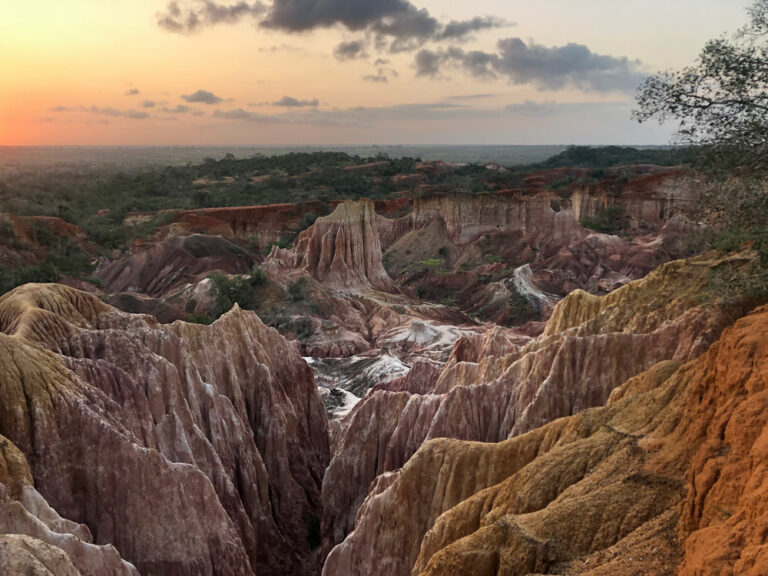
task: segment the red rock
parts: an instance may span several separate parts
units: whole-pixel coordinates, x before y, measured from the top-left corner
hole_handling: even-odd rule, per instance
[[[301,233],[294,247],[288,251],[274,247],[266,264],[269,269],[288,268],[305,272],[326,286],[341,288],[372,288],[386,292],[396,292],[395,286],[383,267],[381,247],[377,227],[377,219],[373,203],[369,199],[357,202],[347,201],[339,205],[330,216],[318,218],[312,226]]]
[[[764,487],[765,466],[760,455],[768,433],[768,342],[763,336],[768,327],[768,308],[762,308],[733,325],[707,353],[685,365],[639,375],[622,398],[606,407],[580,413],[500,443],[486,444],[440,439],[424,444],[399,473],[389,474],[374,484],[358,515],[355,532],[328,557],[323,574],[371,574],[436,576],[460,574],[495,575],[560,572],[579,574],[629,576],[639,574],[764,574],[768,565],[763,537],[768,507]]]
[[[705,351],[732,317],[724,310],[700,308],[700,293],[710,277],[711,270],[722,262],[703,259],[697,262],[672,262],[647,277],[602,298],[578,291],[558,304],[542,336],[520,347],[501,334],[492,332],[482,341],[459,343],[431,392],[438,395],[420,396],[375,392],[362,400],[344,422],[344,430],[324,480],[323,495],[325,508],[324,549],[328,551],[356,526],[352,522],[375,476],[401,468],[425,441],[443,437],[480,442],[498,442],[527,432],[559,418],[606,403],[612,391],[626,380],[665,360],[689,361]],[[371,544],[356,528],[342,546],[345,554],[366,555],[361,548]],[[386,426],[366,428],[368,422],[387,422]],[[365,468],[362,463],[370,460],[377,464]]]
[[[314,558],[308,539],[308,526],[319,518],[319,488],[329,454],[326,417],[309,368],[291,345],[261,323],[255,314],[234,310],[209,327],[178,323],[165,327],[148,317],[120,313],[90,295],[55,285],[27,285],[0,298],[0,352],[5,370],[0,372],[0,430],[27,456],[37,489],[62,516],[88,526],[98,544],[111,543],[144,574],[284,574],[312,574]]]

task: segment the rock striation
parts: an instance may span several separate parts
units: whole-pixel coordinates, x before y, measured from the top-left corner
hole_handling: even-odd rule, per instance
[[[114,546],[95,546],[88,527],[62,518],[56,512],[35,489],[31,473],[25,456],[6,438],[0,436],[0,571],[4,574],[67,574],[87,576],[138,576],[136,569],[130,564],[122,561]]]
[[[350,564],[370,543],[360,525],[363,509],[379,479],[405,465],[423,443],[439,437],[481,442],[501,442],[544,425],[552,421],[605,403],[620,384],[664,361],[686,362],[703,354],[733,317],[727,309],[701,306],[702,295],[714,269],[727,263],[721,259],[705,257],[697,260],[671,262],[655,272],[602,298],[578,291],[558,303],[542,335],[519,346],[495,328],[483,339],[461,340],[428,394],[382,391],[367,395],[343,422],[344,428],[324,480],[324,552],[329,552],[327,574],[356,573]]]
[[[26,456],[34,487],[61,517],[86,526],[97,545],[112,545],[143,574],[239,575],[316,573],[314,548],[318,543],[320,481],[328,460],[328,434],[325,413],[310,370],[295,348],[275,331],[264,326],[255,314],[234,309],[211,326],[183,324],[160,325],[153,318],[118,312],[91,295],[58,285],[23,285],[0,299],[0,432]]]
[[[768,340],[768,308],[760,308],[728,329],[705,354],[681,366],[666,364],[636,376],[608,406],[584,411],[500,443],[486,444],[438,438],[423,445],[401,470],[377,479],[359,512],[355,533],[329,556],[323,574],[408,574],[427,576],[456,574],[499,575],[554,573],[602,575],[665,574],[763,574],[768,568],[764,531],[767,505],[763,490],[766,468],[761,457],[768,435]]]
[[[294,247],[287,250],[274,247],[267,262],[267,269],[288,268],[305,272],[318,281],[328,286],[340,288],[371,288],[385,292],[397,292],[396,287],[383,267],[381,245],[377,227],[377,220],[374,203],[369,200],[353,201],[347,200],[337,206],[331,215],[317,219],[313,225],[301,233]]]
[[[183,237],[173,237],[155,244],[149,248],[103,265],[98,268],[95,275],[109,292],[134,292],[156,297],[164,296],[172,289],[201,277],[212,271],[218,270],[232,274],[240,274],[249,272],[255,262],[254,258],[243,249],[230,241],[218,236],[192,235]]]

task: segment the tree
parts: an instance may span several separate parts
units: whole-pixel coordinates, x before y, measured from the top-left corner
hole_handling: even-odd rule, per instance
[[[768,0],[756,0],[749,9],[750,22],[734,36],[715,39],[706,43],[695,65],[676,71],[660,73],[648,78],[639,89],[637,98],[638,108],[634,113],[635,118],[641,122],[654,118],[662,122],[671,120],[679,122],[678,143],[695,147],[698,164],[707,170],[729,175],[765,176],[768,171]]]
[[[692,147],[695,165],[706,178],[700,204],[703,213],[699,215],[712,229],[709,246],[734,250],[748,243],[758,251],[759,259],[750,268],[730,275],[721,283],[734,295],[745,296],[752,301],[768,301],[768,0],[755,0],[748,10],[750,22],[732,37],[723,37],[707,42],[694,65],[675,72],[664,72],[648,78],[638,91],[635,118],[641,122],[654,118],[662,122],[671,120],[679,122],[678,143]]]

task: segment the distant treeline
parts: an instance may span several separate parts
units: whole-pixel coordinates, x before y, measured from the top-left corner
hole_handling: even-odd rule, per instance
[[[550,169],[564,167],[586,168],[596,170],[606,169],[625,165],[650,164],[662,166],[673,166],[689,164],[692,159],[691,150],[687,148],[671,147],[659,149],[654,149],[613,146],[596,147],[584,146],[571,146],[564,151],[536,165],[542,169]]]
[[[642,149],[613,147],[571,147],[542,163],[525,166],[511,166],[503,170],[474,163],[451,167],[417,171],[418,158],[391,158],[383,154],[372,157],[363,157],[340,152],[308,152],[240,158],[228,153],[222,159],[206,158],[202,163],[151,168],[129,172],[86,169],[67,172],[30,171],[13,174],[0,181],[0,211],[21,215],[57,216],[83,227],[93,241],[105,249],[123,248],[134,236],[149,233],[168,219],[161,215],[141,227],[130,229],[122,225],[125,215],[134,212],[153,212],[223,206],[251,205],[367,197],[377,199],[414,194],[419,190],[461,191],[474,194],[521,186],[526,173],[556,167],[583,167],[598,171],[625,164],[645,164],[676,165],[688,161],[687,151],[679,149]],[[417,172],[418,178],[403,178]]]

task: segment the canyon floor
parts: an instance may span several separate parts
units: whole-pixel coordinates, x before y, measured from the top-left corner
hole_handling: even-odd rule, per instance
[[[8,269],[49,265],[52,239],[91,256],[95,264],[88,277],[57,273],[57,282],[25,282],[0,296],[0,573],[66,576],[443,575],[640,574],[768,574],[768,309],[722,298],[721,282],[756,258],[747,245],[734,252],[697,252],[690,244],[698,224],[689,216],[701,190],[685,169],[637,164],[586,182],[585,171],[565,168],[535,172],[509,189],[501,166],[475,167],[487,188],[482,194],[444,184],[466,174],[466,167],[425,161],[385,177],[398,191],[385,198],[308,201],[127,213],[120,226],[141,231],[122,249],[99,253],[97,236],[62,217],[2,213],[0,260]],[[381,183],[385,161],[345,167]],[[201,193],[213,191],[223,180],[197,182]]]

